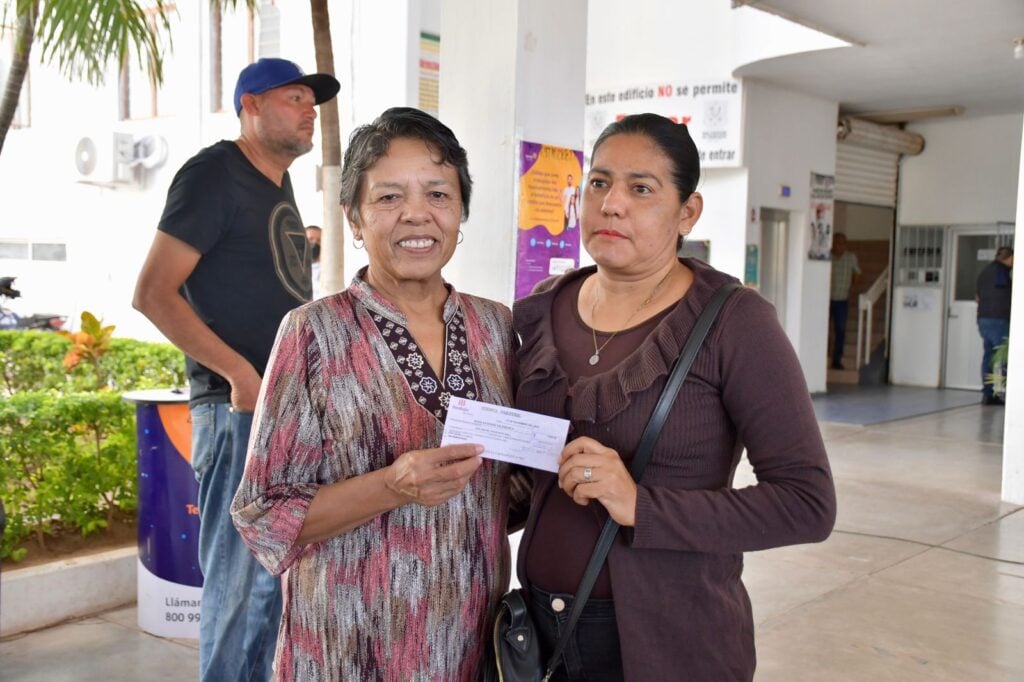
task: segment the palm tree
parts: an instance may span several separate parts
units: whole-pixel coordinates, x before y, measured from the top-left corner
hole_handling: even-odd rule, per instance
[[[152,78],[158,83],[162,82],[163,35],[169,36],[170,25],[166,0],[9,0],[0,0],[3,10],[0,16],[0,25],[7,27],[12,13],[16,21],[14,49],[12,63],[0,104],[0,153],[18,104],[34,43],[39,41],[44,62],[55,63],[68,79],[82,79],[97,85],[102,83],[108,66],[112,63],[122,64],[133,56],[147,68]]]
[[[321,171],[323,207],[323,245],[321,256],[322,291],[328,295],[344,289],[343,272],[344,259],[342,214],[339,202],[341,167],[341,149],[338,99],[334,98],[320,106],[320,120],[323,162]],[[333,49],[327,0],[310,0],[317,71],[331,74],[335,73]]]

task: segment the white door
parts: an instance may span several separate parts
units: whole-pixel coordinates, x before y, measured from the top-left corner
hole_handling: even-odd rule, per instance
[[[763,297],[775,306],[780,323],[785,324],[785,313],[787,236],[788,212],[770,209],[761,209],[761,264],[760,291]]]
[[[982,386],[981,373],[983,346],[976,324],[977,306],[975,299],[976,279],[981,270],[992,261],[997,247],[1006,244],[1012,245],[1013,226],[1000,225],[981,228],[974,227],[952,228],[951,233],[948,296],[944,372],[944,386],[948,388],[979,390]]]

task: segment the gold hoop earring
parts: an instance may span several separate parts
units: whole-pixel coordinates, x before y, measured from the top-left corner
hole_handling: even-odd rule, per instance
[[[463,243],[464,239],[464,234],[461,228],[458,232],[457,245]]]

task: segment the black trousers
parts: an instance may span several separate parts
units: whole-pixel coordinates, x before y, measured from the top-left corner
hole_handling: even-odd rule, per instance
[[[576,627],[562,655],[560,664],[552,679],[560,681],[617,682],[624,680],[619,639],[616,623],[613,599],[600,600],[589,599],[582,612]],[[529,590],[531,600],[530,611],[538,631],[544,663],[549,659],[567,624],[573,602],[572,595],[546,592],[532,585]],[[553,602],[562,608],[558,612],[553,607]]]
[[[833,326],[834,332],[834,341],[831,362],[831,367],[836,368],[841,365],[844,349],[849,306],[849,300],[830,300],[830,320]]]

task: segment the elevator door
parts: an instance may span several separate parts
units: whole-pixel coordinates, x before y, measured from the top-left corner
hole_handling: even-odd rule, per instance
[[[761,208],[761,294],[775,306],[780,323],[785,323],[785,317],[787,236],[789,216],[788,212],[779,210]]]

